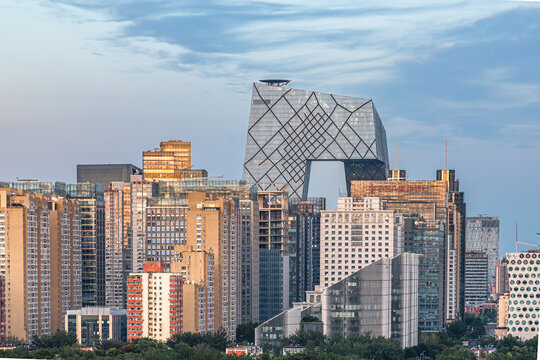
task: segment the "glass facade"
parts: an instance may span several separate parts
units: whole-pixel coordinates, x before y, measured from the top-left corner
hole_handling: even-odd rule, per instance
[[[285,297],[288,300],[288,294],[284,292],[286,289],[288,293],[288,284],[284,283],[285,273],[288,281],[288,256],[282,256],[280,249],[260,249],[260,271],[259,275],[260,279],[259,288],[259,321],[263,322],[282,312],[284,309],[283,303]]]
[[[444,307],[444,303],[445,289],[444,285],[445,279],[445,255],[444,226],[438,221],[424,221],[417,217],[405,218],[405,236],[404,251],[424,255],[420,258],[419,265],[418,294],[418,323],[419,331],[424,332],[440,332],[444,327],[445,314]]]
[[[466,251],[480,251],[487,254],[488,262],[488,275],[489,291],[496,282],[496,266],[499,261],[499,219],[495,217],[469,217],[466,221]]]
[[[343,161],[347,184],[352,180],[369,179],[385,179],[388,161],[386,132],[371,100],[275,86],[257,83],[253,88],[243,174],[243,179],[255,183],[288,183],[290,197],[307,198],[311,164],[313,160]]]
[[[289,279],[290,289],[290,303],[304,301],[306,300],[306,291],[314,290],[316,285],[319,285],[320,275],[320,243],[321,211],[325,209],[325,198],[316,198],[304,200],[297,198],[292,198],[289,202],[289,240],[288,249],[290,269]]]
[[[488,288],[488,257],[485,253],[478,251],[467,251],[465,259],[465,305],[476,305],[481,304],[487,301],[489,295]]]
[[[103,186],[99,184],[85,183],[67,184],[67,193],[69,197],[79,200],[81,224],[82,290],[82,307],[95,306],[105,306],[105,210]]]

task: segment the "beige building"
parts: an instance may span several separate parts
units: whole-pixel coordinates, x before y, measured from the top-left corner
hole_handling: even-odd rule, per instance
[[[146,337],[166,342],[172,335],[182,333],[182,293],[183,275],[167,272],[163,262],[145,262],[144,273],[133,273],[128,276],[127,283],[127,341]]]
[[[320,283],[321,289],[326,288],[372,263],[384,258],[392,258],[403,251],[403,227],[404,221],[402,215],[393,210],[385,210],[378,197],[365,197],[360,202],[348,197],[340,197],[338,201],[337,211],[326,210],[321,212],[321,260]]]
[[[506,337],[508,333],[508,321],[509,299],[509,293],[499,294],[497,310],[497,326],[495,330],[495,336],[500,339]]]
[[[193,251],[212,252],[214,259],[214,329],[224,328],[230,338],[234,338],[237,324],[240,280],[239,275],[239,252],[241,241],[239,225],[240,221],[238,202],[231,198],[224,196],[220,197],[210,193],[188,193],[187,225],[187,238],[186,245]]]
[[[63,316],[67,310],[81,305],[81,270],[80,225],[78,203],[55,195],[27,193],[25,190],[0,189],[0,276],[4,287],[0,304],[5,315],[1,322],[0,334],[7,336],[12,336],[31,341],[33,337],[45,335],[63,328]]]
[[[215,328],[214,305],[214,274],[215,270],[214,257],[212,250],[196,250],[191,246],[180,245],[174,247],[175,258],[171,263],[171,273],[181,273],[184,277],[183,292],[183,332],[213,332],[217,329]]]
[[[495,286],[494,293],[499,295],[506,293],[510,290],[509,284],[508,271],[508,261],[505,259],[501,259],[497,265],[496,263],[495,274]]]

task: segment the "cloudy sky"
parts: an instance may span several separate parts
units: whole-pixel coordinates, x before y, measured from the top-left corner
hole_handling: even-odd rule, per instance
[[[540,221],[540,3],[532,1],[460,0],[419,1],[275,0],[140,1],[124,0],[21,1],[3,0],[0,5],[0,179],[31,178],[74,182],[76,163],[141,163],[141,151],[156,147],[160,140],[180,139],[193,141],[193,166],[208,169],[211,175],[240,179],[252,81],[276,76],[293,80],[290,86],[373,99],[387,131],[393,167],[395,142],[399,140],[399,167],[408,171],[409,179],[433,179],[436,169],[444,167],[444,139],[449,141],[448,164],[455,169],[466,195],[468,215],[485,214],[501,217],[501,254],[514,248],[515,224],[518,220],[520,240],[537,243]],[[326,195],[333,198],[343,184],[336,164],[314,167],[313,195]]]

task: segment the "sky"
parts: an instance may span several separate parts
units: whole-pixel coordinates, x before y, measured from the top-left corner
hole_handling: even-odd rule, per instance
[[[520,242],[539,243],[540,221],[540,2],[487,0],[392,1],[252,0],[162,1],[126,0],[19,1],[5,0],[0,3],[0,180],[27,178],[76,182],[76,163],[131,163],[141,166],[142,151],[157,147],[160,141],[176,138],[192,142],[194,168],[206,168],[211,175],[232,179],[241,178],[252,82],[267,78],[291,78],[291,87],[373,99],[386,130],[391,164],[395,168],[395,145],[398,141],[398,168],[407,170],[409,179],[434,179],[436,169],[444,168],[444,140],[448,141],[448,167],[455,169],[467,203],[467,214],[498,216],[501,220],[500,254],[515,250],[515,225],[518,221]],[[309,195],[328,196],[330,204],[339,191],[345,191],[340,164],[314,165]]]

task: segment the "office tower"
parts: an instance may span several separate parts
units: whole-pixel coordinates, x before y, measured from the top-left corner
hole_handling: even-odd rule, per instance
[[[260,263],[259,260],[260,256],[259,241],[259,224],[258,219],[259,215],[258,202],[248,198],[239,200],[240,213],[241,245],[240,270],[239,277],[241,281],[240,300],[240,318],[239,323],[259,322],[259,293],[260,289],[259,280]]]
[[[214,256],[212,250],[196,250],[192,246],[178,245],[174,249],[175,255],[171,264],[171,272],[182,274],[184,279],[183,288],[183,332],[199,332],[203,333],[216,331],[215,322],[214,307],[215,301],[214,297],[215,287],[215,265]]]
[[[104,189],[108,189],[112,182],[130,182],[130,177],[133,175],[142,175],[142,170],[139,168],[131,164],[77,164],[77,183],[88,182],[96,184],[103,184]]]
[[[132,262],[131,266],[132,272],[142,272],[144,268],[144,264],[146,256],[146,213],[147,199],[153,197],[157,192],[157,184],[153,182],[146,180],[145,181],[141,175],[132,175],[130,185],[131,185],[130,192],[131,198],[130,202],[131,208],[131,238],[132,244],[131,248],[132,252],[131,257]]]
[[[397,339],[402,348],[416,346],[418,342],[418,254],[404,253],[392,258],[384,257],[349,275],[325,289],[322,298],[322,321],[324,325],[324,334],[329,337],[339,335],[343,336],[360,335],[370,332],[372,336],[380,336]]]
[[[407,216],[404,220],[404,251],[423,255],[419,259],[419,270],[418,289],[419,299],[418,301],[419,313],[418,325],[421,332],[437,332],[442,330],[444,326],[445,316],[444,302],[445,294],[445,289],[444,285],[446,268],[445,265],[445,236],[443,224],[437,220],[424,220],[416,216]],[[450,282],[456,282],[449,276]]]
[[[169,264],[174,254],[174,247],[177,245],[185,244],[186,240],[186,232],[187,208],[188,206],[187,199],[166,199],[156,197],[147,199],[146,212],[146,261],[162,261]]]
[[[160,148],[155,149],[143,152],[143,166],[145,179],[149,181],[177,181],[183,179],[208,177],[206,170],[200,169],[191,169],[191,142],[186,142],[178,140],[165,141],[160,143]]]
[[[489,259],[486,253],[478,251],[467,251],[465,259],[465,305],[478,305],[483,303],[489,298],[488,273],[488,263]]]
[[[145,262],[143,273],[133,273],[128,276],[127,283],[127,341],[146,337],[166,342],[172,335],[182,333],[182,292],[183,278],[181,274],[166,272],[164,262]]]
[[[466,251],[479,251],[487,254],[488,264],[488,284],[490,292],[496,281],[496,265],[498,264],[499,256],[499,219],[495,217],[477,216],[479,217],[468,217],[466,221]]]
[[[538,283],[540,276],[540,251],[527,251],[529,252],[507,253],[510,291],[509,292],[508,325],[508,335],[518,337],[523,340],[531,339],[538,334],[539,324],[538,311],[539,313]]]
[[[378,197],[385,203],[388,210],[394,210],[406,216],[415,216],[424,221],[437,221],[444,226],[445,235],[439,247],[443,249],[446,269],[446,279],[440,274],[441,278],[438,282],[443,289],[433,289],[445,295],[444,303],[446,321],[456,320],[464,314],[464,269],[465,247],[465,221],[466,207],[464,202],[463,193],[459,191],[459,180],[455,179],[455,171],[446,169],[437,171],[437,180],[399,180],[405,178],[404,170],[389,172],[390,178],[386,181],[353,181],[351,185],[351,196],[361,199],[365,197]],[[441,327],[436,331],[442,331]]]
[[[320,282],[321,288],[326,288],[364,267],[379,260],[384,257],[393,257],[403,252],[403,216],[393,210],[386,210],[378,198],[367,197],[359,201],[355,201],[351,198],[338,198],[338,206],[336,211],[327,210],[321,212],[321,259]]]
[[[48,207],[49,203],[48,195],[27,193],[24,190],[0,189],[0,272],[3,286],[1,303],[2,311],[1,328],[0,333],[6,336],[12,336],[29,341],[38,336],[51,334],[51,284],[50,241],[51,225]]]
[[[496,264],[496,273],[495,290],[495,294],[500,295],[509,292],[510,288],[509,286],[508,271],[508,262],[506,258],[502,258],[498,264]]]
[[[239,258],[238,275],[239,282],[236,291],[241,294],[237,298],[237,322],[259,321],[259,253],[259,215],[256,188],[242,180],[238,181],[207,178],[199,179],[186,179],[179,181],[160,181],[158,198],[179,201],[187,201],[189,193],[205,193],[215,198],[229,199],[238,204],[240,212],[240,225],[239,229],[241,241],[240,250],[238,254]]]
[[[371,100],[282,87],[271,80],[253,84],[251,105],[244,164],[243,179],[252,183],[286,183],[289,187],[289,196],[307,199],[308,193],[310,172],[312,161],[330,160],[343,162],[348,190],[351,180],[386,180],[388,159],[385,129]]]
[[[66,184],[62,182],[43,181],[33,180],[18,180],[14,182],[9,182],[5,183],[5,187],[16,189],[25,190],[29,192],[36,193],[51,194],[55,194],[61,196],[66,196]]]
[[[215,320],[214,329],[223,328],[231,339],[234,339],[238,318],[239,290],[241,286],[239,277],[240,267],[239,263],[241,238],[240,227],[240,213],[238,203],[233,199],[225,197],[219,197],[211,193],[188,193],[187,227],[187,238],[186,245],[198,251],[213,251],[215,269],[214,292],[214,313]]]
[[[68,184],[66,190],[68,197],[78,200],[80,209],[81,227],[81,248],[82,266],[81,270],[82,280],[82,307],[94,306],[104,306],[105,302],[105,225],[104,192],[102,184],[82,183]]]
[[[255,184],[257,189],[256,198],[259,216],[259,321],[264,321],[278,314],[289,307],[289,267],[287,222],[288,218],[288,190],[286,184]]]
[[[99,307],[88,307],[75,310],[69,310],[65,316],[65,331],[76,334],[78,343],[84,346],[96,346],[107,340],[126,341],[127,319],[127,311],[124,309],[114,309]]]
[[[495,330],[495,336],[499,339],[505,338],[508,333],[508,323],[509,317],[508,319],[509,301],[510,301],[509,297],[509,293],[505,293],[498,296],[497,309],[497,326]]]
[[[305,301],[305,291],[314,290],[316,285],[319,285],[320,277],[320,237],[321,211],[325,209],[325,198],[310,198],[306,200],[302,200],[298,198],[293,198],[289,200],[289,214],[288,221],[289,241],[288,248],[290,276],[289,277],[290,291],[289,295],[290,299],[290,303]]]
[[[81,221],[78,201],[61,197],[53,194],[49,199],[50,234],[51,278],[51,328],[53,333],[64,328],[64,316],[68,310],[77,309],[82,306],[81,261]]]

